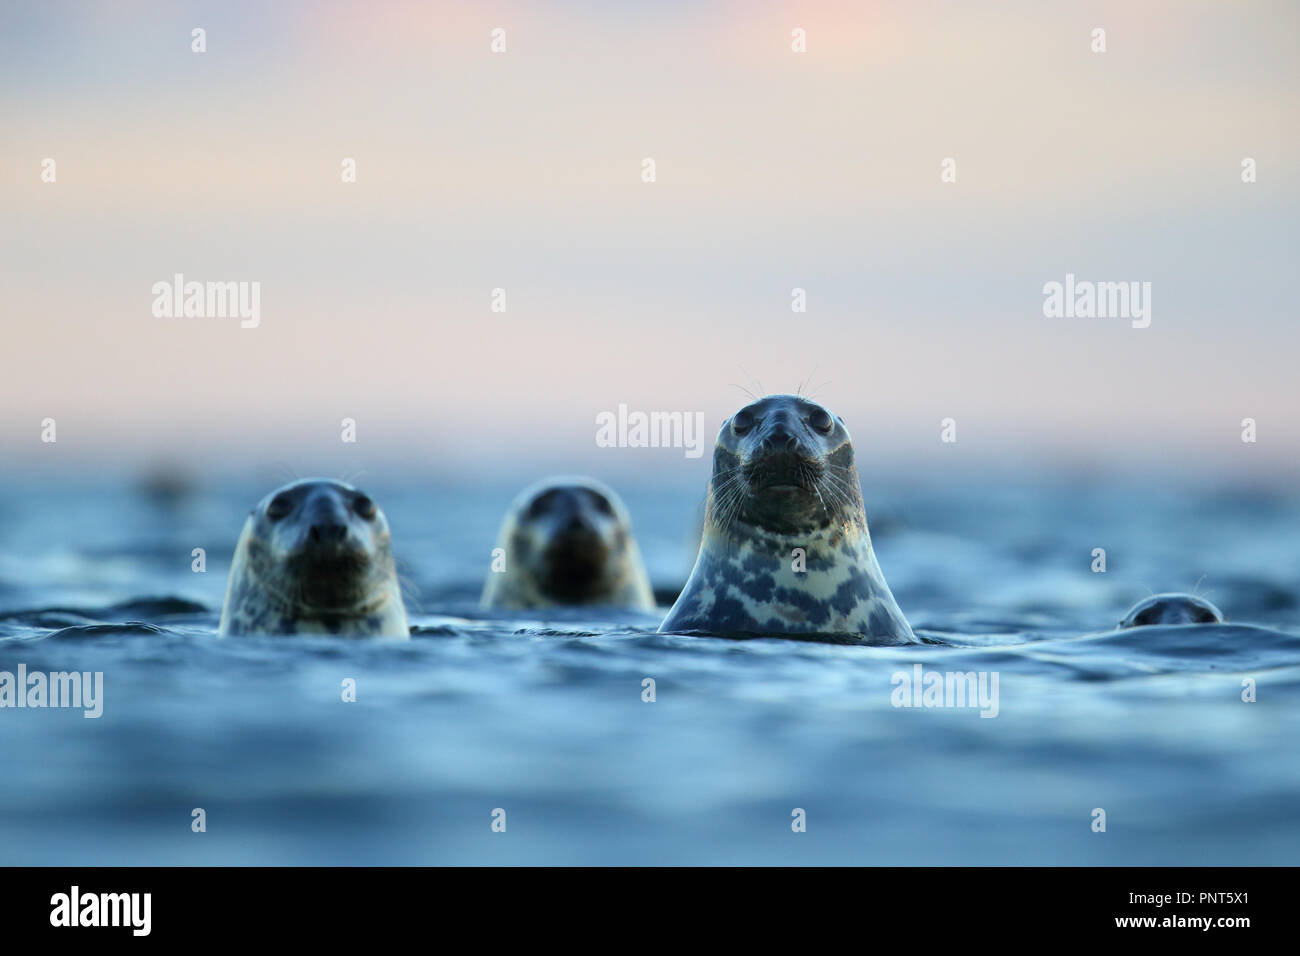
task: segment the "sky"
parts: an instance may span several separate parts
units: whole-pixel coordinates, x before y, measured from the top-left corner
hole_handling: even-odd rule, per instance
[[[525,462],[614,473],[682,462],[681,449],[599,448],[596,417],[618,409],[702,414],[708,436],[753,393],[808,391],[847,421],[862,461],[905,468],[956,461],[1088,468],[1129,462],[1276,476],[1300,468],[1300,336],[1293,290],[1297,249],[1300,6],[1265,2],[598,2],[120,3],[5,4],[0,18],[0,459],[11,472],[178,459],[203,467],[378,463],[458,472]],[[1045,316],[1045,283],[1077,281],[1150,283],[1150,320]],[[156,316],[154,283],[187,280],[260,284],[258,327],[224,316]],[[355,421],[356,444],[341,442],[343,419]],[[1241,441],[1243,418],[1256,421],[1256,442]],[[41,441],[44,419],[56,420],[57,442]],[[191,50],[193,29],[205,30],[206,52]],[[956,442],[941,441],[945,418],[955,423]]]

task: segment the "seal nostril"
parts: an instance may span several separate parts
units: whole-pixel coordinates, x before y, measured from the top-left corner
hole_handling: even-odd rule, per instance
[[[337,543],[343,540],[347,532],[347,525],[330,523],[328,524],[313,524],[309,530],[309,539],[316,543]]]
[[[798,440],[796,436],[782,428],[772,430],[763,440],[762,447],[768,451],[792,451],[798,449]]]

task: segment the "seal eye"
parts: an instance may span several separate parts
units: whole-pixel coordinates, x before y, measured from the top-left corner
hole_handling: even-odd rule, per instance
[[[607,516],[612,516],[613,510],[609,501],[602,495],[592,495],[594,508],[600,513]]]
[[[755,423],[753,415],[744,408],[735,414],[732,419],[732,427],[734,432],[738,435],[742,435],[751,430]]]
[[[531,501],[524,514],[526,519],[536,519],[546,512],[551,506],[555,498],[555,494],[554,490],[548,490]]]
[[[288,495],[282,494],[276,496],[268,505],[266,509],[266,515],[270,521],[275,522],[281,520],[289,514],[293,509],[292,503]]]
[[[353,507],[356,514],[363,519],[368,521],[374,519],[376,515],[376,507],[372,499],[364,495],[360,495],[354,500]]]
[[[817,408],[811,414],[809,418],[810,425],[816,430],[824,434],[830,432],[834,423],[832,418],[826,410],[821,408]]]

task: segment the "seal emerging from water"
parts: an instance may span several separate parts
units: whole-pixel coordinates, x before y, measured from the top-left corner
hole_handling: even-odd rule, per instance
[[[798,396],[772,395],[744,407],[723,424],[717,439],[700,552],[687,584],[658,630],[662,632],[705,632],[716,635],[747,636],[850,635],[859,643],[898,644],[918,642],[878,567],[870,539],[850,435],[841,420],[816,403]]]
[[[520,609],[568,605],[604,605],[651,611],[655,608],[653,594],[625,506],[611,489],[592,479],[566,476],[546,479],[524,490],[512,503],[501,526],[497,544],[505,567],[489,572],[481,598],[482,606]]]
[[[1217,607],[1205,599],[1184,593],[1163,593],[1146,598],[1135,605],[1118,625],[1120,629],[1152,625],[1171,625],[1211,623],[1224,623],[1224,617]]]
[[[235,549],[219,630],[220,635],[279,635],[300,634],[409,637],[409,628],[391,551],[390,531],[384,514],[371,498],[346,483],[324,479],[301,479],[267,495],[249,515]]]

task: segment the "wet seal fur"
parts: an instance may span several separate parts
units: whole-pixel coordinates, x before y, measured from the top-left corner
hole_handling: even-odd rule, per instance
[[[565,606],[608,606],[653,611],[656,603],[625,505],[610,488],[592,479],[570,476],[545,479],[520,492],[506,513],[496,545],[505,552],[505,570],[489,572],[481,597],[481,606],[520,609]]]
[[[219,635],[284,635],[301,634],[409,638],[410,632],[391,549],[391,536],[385,515],[369,497],[346,483],[324,479],[303,479],[281,487],[263,498],[246,521],[235,550],[219,628]]]
[[[726,636],[780,636],[854,643],[885,644],[919,643],[892,595],[877,562],[868,529],[850,435],[841,420],[816,403],[798,396],[773,394],[744,407],[724,423],[717,438],[702,541],[693,572],[658,631]],[[803,570],[796,570],[796,548],[804,552]]]
[[[1171,625],[1217,623],[1224,623],[1225,619],[1220,610],[1207,600],[1196,596],[1183,593],[1162,593],[1146,598],[1135,605],[1125,616],[1118,626],[1121,629],[1152,625]]]

